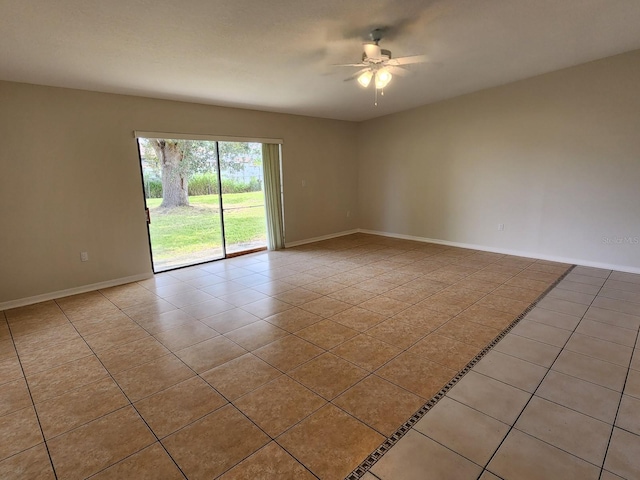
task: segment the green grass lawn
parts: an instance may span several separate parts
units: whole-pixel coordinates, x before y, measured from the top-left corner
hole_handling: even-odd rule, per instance
[[[189,196],[190,206],[167,209],[159,208],[162,198],[147,199],[147,205],[150,210],[151,220],[149,227],[154,261],[165,261],[177,256],[183,256],[190,253],[221,247],[222,243],[218,195]],[[251,192],[236,194],[223,194],[225,222],[225,230],[228,246],[235,244],[262,240],[266,241],[266,224],[263,192]]]

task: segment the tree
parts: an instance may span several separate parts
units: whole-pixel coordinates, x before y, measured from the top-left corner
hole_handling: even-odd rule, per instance
[[[162,208],[171,208],[181,206],[189,206],[188,191],[188,178],[189,170],[186,164],[183,164],[185,157],[185,153],[188,149],[188,142],[181,140],[153,139],[147,139],[153,149],[156,155],[161,168],[162,176],[162,190],[163,200],[160,206]]]

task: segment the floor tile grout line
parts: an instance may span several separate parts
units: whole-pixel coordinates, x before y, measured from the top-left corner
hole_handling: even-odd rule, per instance
[[[31,402],[31,406],[35,414],[43,444],[44,444],[52,471],[56,480],[58,479],[58,475],[56,471],[47,441],[45,437],[44,432],[38,411],[36,408],[32,393],[22,363],[18,349],[16,348],[14,336],[11,327],[5,314],[4,314],[9,331],[13,347],[21,369],[23,377],[29,396]],[[15,454],[21,453],[34,446],[30,447]],[[58,308],[60,307],[55,303]]]
[[[635,352],[635,348],[637,347],[640,336],[640,327],[636,333],[636,337],[634,347],[632,347],[631,358],[629,359],[629,363],[620,395],[620,398],[616,409],[616,413],[614,418],[612,424],[611,432],[606,447],[600,472],[600,479],[604,471],[604,467],[615,430],[621,405],[624,398],[624,394],[630,371],[631,371],[631,366]]]
[[[173,462],[184,477],[187,478],[186,474],[183,471],[167,450],[153,430],[138,410],[128,395],[127,395],[108,369],[92,348],[80,334],[76,329],[77,333],[81,336],[95,357],[100,363],[114,383],[131,406],[150,432],[155,438],[158,444],[160,444],[169,457]],[[115,462],[106,466],[105,468],[93,473],[92,476],[136,454],[150,446],[151,445],[146,445],[146,446]],[[97,418],[103,418],[116,411],[126,408],[128,406],[124,406]],[[77,427],[76,428],[86,425],[92,421],[96,420],[96,418]],[[75,430],[75,428],[71,430],[70,431]],[[76,328],[74,324],[74,329]]]
[[[485,470],[494,473],[487,469],[489,465],[500,449],[502,445],[513,430],[522,431],[514,427],[532,400],[536,395],[536,393],[541,385],[552,370],[553,366],[566,347],[571,337],[570,335],[565,342],[562,348],[555,357],[554,361],[550,366],[532,393],[528,401],[527,401],[518,415],[511,425],[509,429],[502,440],[496,448],[494,452],[486,463],[483,470],[478,478],[479,480]],[[564,451],[558,447],[525,432],[521,432],[558,449]],[[559,280],[553,287],[554,289],[560,281],[568,276],[577,267],[574,265],[563,278]],[[584,314],[572,332],[573,335],[584,317]],[[567,452],[565,452],[577,458],[582,458]]]
[[[386,441],[371,454],[347,476],[347,480],[357,480],[366,474],[380,458],[400,440],[429,410],[435,406],[458,381],[462,378],[489,352],[494,348],[496,344],[510,332],[539,302],[565,278],[573,271],[576,265],[569,265],[563,273],[559,274],[554,282],[543,292],[526,308],[495,338],[483,349],[461,370],[433,397],[392,435],[388,437]]]

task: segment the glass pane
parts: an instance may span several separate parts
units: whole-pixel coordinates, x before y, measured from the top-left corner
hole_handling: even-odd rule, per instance
[[[223,249],[216,155],[216,142],[208,141],[158,139],[146,139],[140,138],[139,144],[146,201],[150,212],[149,230],[154,270],[156,272],[217,259],[225,257]]]
[[[263,184],[262,155],[262,145],[258,143],[236,142],[219,142],[220,162],[222,189],[222,199],[224,214],[225,237],[227,254],[232,254],[266,247],[266,217]]]

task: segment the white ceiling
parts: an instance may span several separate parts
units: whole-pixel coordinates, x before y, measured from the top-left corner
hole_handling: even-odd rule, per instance
[[[145,96],[349,120],[368,119],[588,61],[640,48],[640,0],[181,0],[0,0],[0,79],[21,82]],[[380,44],[398,56],[426,53],[431,63],[412,66],[412,76],[393,79],[375,108],[372,89],[361,89],[356,82],[342,82],[353,70],[331,64],[359,62],[364,38],[373,27],[397,26],[396,32]]]

